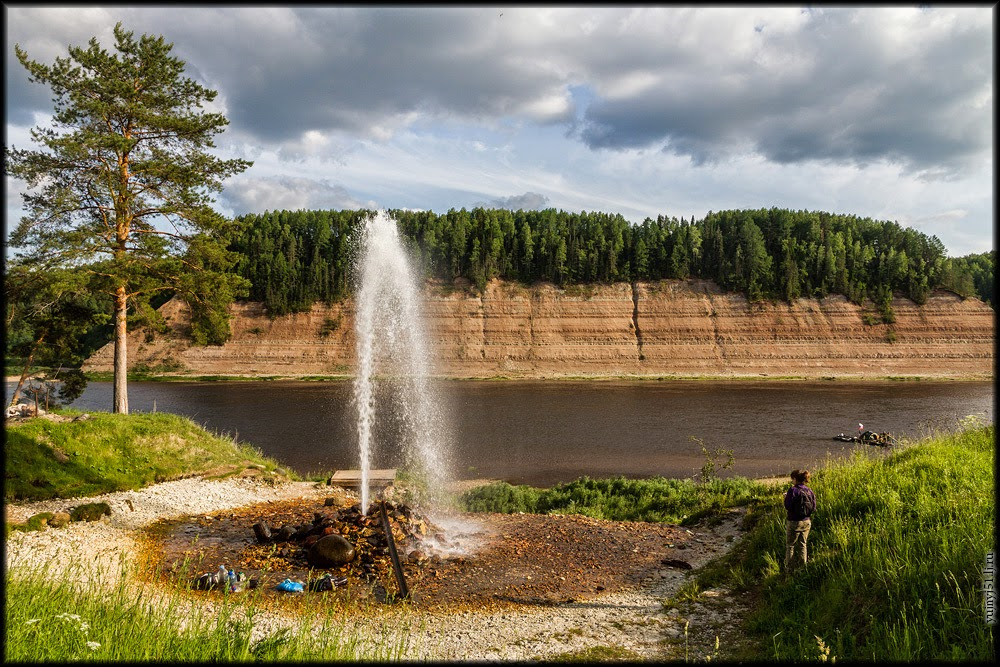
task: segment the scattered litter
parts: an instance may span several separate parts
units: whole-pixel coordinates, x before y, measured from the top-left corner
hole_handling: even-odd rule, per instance
[[[213,590],[221,588],[233,592],[239,592],[243,587],[246,581],[246,575],[242,572],[237,573],[232,570],[227,569],[224,565],[220,565],[219,570],[214,573],[205,573],[199,576],[195,581],[194,588],[198,590]]]
[[[347,584],[347,577],[340,577],[334,578],[329,573],[320,578],[310,582],[308,588],[310,592],[318,592],[329,591]]]
[[[320,578],[309,582],[308,590],[312,592],[320,592],[332,590],[334,587],[331,576],[328,574]]]
[[[277,584],[275,588],[280,591],[289,592],[304,592],[304,583],[299,581],[294,581],[290,579],[284,579],[281,583]]]

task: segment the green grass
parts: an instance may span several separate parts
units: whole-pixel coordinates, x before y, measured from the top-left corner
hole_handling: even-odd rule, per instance
[[[755,610],[746,621],[745,630],[756,645],[752,659],[818,660],[821,641],[839,661],[989,661],[994,658],[993,629],[984,623],[983,573],[987,552],[994,547],[994,426],[977,426],[958,433],[938,435],[877,460],[862,457],[818,471],[811,484],[819,500],[809,539],[809,564],[790,579],[783,577],[784,515],[780,502],[758,507],[749,518],[756,525],[730,555],[703,571],[698,578],[700,586],[728,585],[756,599]]]
[[[566,652],[549,656],[542,657],[537,659],[549,662],[583,662],[587,663],[600,662],[642,662],[642,656],[630,650],[619,646],[601,645],[575,651]]]
[[[57,422],[40,418],[7,424],[5,450],[6,463],[5,500],[34,500],[98,495],[102,493],[139,488],[157,482],[226,469],[237,472],[253,464],[273,472],[280,465],[253,448],[210,433],[189,419],[166,413],[130,414],[91,413],[86,420]],[[81,413],[60,410],[61,415],[72,417]]]
[[[690,524],[730,507],[742,506],[758,502],[774,492],[764,485],[741,477],[718,479],[702,484],[687,480],[656,478],[634,480],[622,477],[599,480],[584,477],[577,480],[545,489],[499,482],[475,488],[462,495],[460,502],[467,511],[480,512],[558,514],[578,514],[605,520],[662,522]]]
[[[70,662],[74,661],[127,662],[222,662],[367,661],[401,660],[407,641],[405,634],[386,632],[374,647],[362,648],[356,637],[349,634],[333,609],[303,616],[291,629],[279,630],[255,640],[252,635],[253,620],[263,610],[257,591],[213,597],[220,604],[214,614],[197,603],[190,606],[183,592],[160,593],[156,600],[128,585],[137,575],[127,573],[108,591],[69,585],[75,573],[65,571],[51,577],[43,571],[30,574],[15,573],[6,580],[4,649],[7,662]]]

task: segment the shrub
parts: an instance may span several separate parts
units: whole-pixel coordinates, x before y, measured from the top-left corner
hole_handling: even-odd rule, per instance
[[[110,516],[111,512],[110,506],[104,502],[98,502],[96,503],[89,503],[78,506],[72,509],[70,513],[71,520],[76,521],[99,521],[101,517],[106,515]]]

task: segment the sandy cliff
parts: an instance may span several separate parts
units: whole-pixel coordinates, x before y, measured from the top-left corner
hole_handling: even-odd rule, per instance
[[[428,287],[424,312],[437,374],[456,377],[521,377],[645,375],[708,376],[993,377],[995,312],[980,301],[936,291],[922,307],[902,297],[893,300],[896,322],[884,325],[872,308],[859,307],[840,296],[751,305],[739,294],[722,293],[712,282],[691,280],[573,287],[563,290],[551,285],[524,286],[492,282],[481,296],[460,288]],[[354,367],[353,305],[349,300],[333,306],[315,305],[311,311],[270,320],[259,303],[239,303],[231,306],[233,337],[223,346],[193,347],[185,337],[186,307],[174,300],[160,308],[171,328],[167,334],[130,333],[129,363],[194,375],[350,375]],[[113,350],[110,344],[97,352],[85,365],[86,370],[111,371]]]

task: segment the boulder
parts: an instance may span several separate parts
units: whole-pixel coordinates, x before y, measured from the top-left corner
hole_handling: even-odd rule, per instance
[[[322,537],[311,546],[308,553],[308,561],[315,567],[337,567],[350,562],[355,558],[356,552],[354,546],[341,536],[335,534]]]
[[[253,525],[252,527],[258,543],[265,544],[272,542],[272,535],[270,529],[266,523],[261,522]]]

